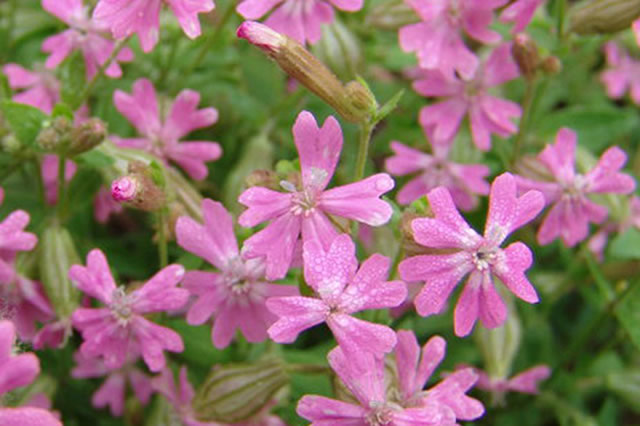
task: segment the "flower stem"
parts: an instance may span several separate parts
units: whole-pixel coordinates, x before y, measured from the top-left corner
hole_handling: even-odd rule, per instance
[[[564,42],[566,38],[565,28],[566,8],[567,10],[566,4],[566,0],[558,0],[556,7],[556,16],[557,20],[556,24],[557,28],[556,27],[558,39],[562,42]]]
[[[355,173],[353,181],[355,182],[361,180],[364,176],[365,169],[372,132],[376,124],[373,124],[369,121],[361,124],[360,127],[360,133],[358,151]]]
[[[66,195],[65,186],[66,158],[62,155],[58,155],[58,165],[57,188],[57,200],[56,211],[58,220],[62,223],[65,211],[65,207]]]
[[[110,55],[107,59],[98,69],[96,73],[86,86],[80,97],[79,105],[84,104],[88,99],[100,78],[103,76],[106,70],[116,58],[119,53],[126,45],[130,37],[127,37],[116,41],[115,45]]]
[[[526,88],[523,100],[523,106],[522,117],[514,143],[511,165],[513,167],[518,159],[519,158],[523,143],[527,133],[530,120],[531,120],[532,106],[535,95],[535,89],[536,83],[535,79],[526,79]]]
[[[160,268],[161,269],[168,265],[168,244],[167,225],[168,213],[166,208],[161,208],[157,213],[158,235],[158,249]]]

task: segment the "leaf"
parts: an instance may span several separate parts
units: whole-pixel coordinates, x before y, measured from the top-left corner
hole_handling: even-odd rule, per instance
[[[70,120],[68,121],[73,121],[74,117],[74,114],[72,109],[67,105],[63,103],[57,103],[54,107],[52,112],[51,115],[53,118],[60,117],[65,117]]]
[[[615,310],[615,314],[622,325],[630,336],[632,342],[640,349],[640,285],[635,285],[635,287],[626,294]]]
[[[19,141],[26,146],[35,147],[35,141],[42,127],[44,122],[48,120],[48,116],[39,109],[32,106],[8,100],[0,100],[0,109],[7,123]]]
[[[93,200],[95,195],[103,183],[102,175],[94,169],[90,168],[80,168],[71,181],[68,190],[68,201],[72,208],[91,203]]]
[[[0,72],[0,99],[10,99],[11,97],[11,91],[8,80],[8,77],[4,74]]]
[[[640,230],[635,228],[631,228],[626,231],[616,236],[613,240],[609,248],[608,253],[611,257],[622,259],[640,259]]]
[[[86,82],[86,70],[83,56],[80,51],[74,51],[59,67],[59,76],[61,83],[61,95],[62,101],[69,105],[73,110],[77,110],[81,105]]]
[[[628,406],[636,412],[640,413],[640,406],[637,401],[640,401],[640,369],[634,369],[616,373],[612,373],[606,376],[606,384],[609,389],[619,395],[623,400],[627,402]]]
[[[110,166],[115,163],[115,159],[99,151],[95,150],[92,150],[79,155],[74,157],[74,161],[80,164],[90,167],[98,169],[102,169]]]

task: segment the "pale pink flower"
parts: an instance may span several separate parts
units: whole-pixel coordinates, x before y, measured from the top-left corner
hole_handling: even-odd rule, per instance
[[[504,249],[500,247],[509,234],[535,218],[544,206],[544,196],[537,191],[530,191],[518,198],[516,194],[516,181],[510,173],[504,173],[496,178],[491,187],[488,216],[483,237],[471,228],[459,214],[448,191],[441,187],[433,190],[426,196],[435,217],[414,219],[411,223],[415,241],[424,247],[457,251],[447,254],[420,255],[404,259],[399,266],[400,276],[406,281],[424,281],[425,285],[415,300],[417,312],[422,316],[440,313],[452,291],[464,276],[469,276],[454,311],[454,328],[457,336],[467,336],[479,317],[486,328],[495,328],[506,321],[507,309],[494,284],[493,275],[497,276],[507,288],[518,297],[529,303],[537,303],[539,299],[534,288],[525,276],[525,272],[532,264],[532,251],[521,242],[512,243]]]
[[[635,181],[631,176],[619,172],[627,161],[626,153],[617,146],[611,147],[604,152],[595,166],[585,174],[575,173],[575,158],[577,139],[575,132],[567,128],[563,128],[558,131],[554,145],[549,145],[538,155],[538,159],[553,177],[554,181],[536,181],[522,177],[516,176],[519,190],[537,189],[543,193],[547,205],[553,205],[545,217],[536,237],[541,245],[547,245],[560,236],[565,245],[570,247],[587,238],[589,231],[589,223],[603,223],[608,214],[607,208],[592,201],[587,195],[591,194],[622,193],[631,193],[635,187]]]
[[[45,191],[45,198],[48,204],[55,205],[58,200],[58,183],[59,161],[59,157],[54,154],[46,154],[42,157],[41,166],[41,173]],[[64,176],[66,182],[69,182],[75,174],[77,170],[76,164],[70,160],[65,160]]]
[[[265,307],[265,301],[271,296],[291,296],[299,294],[295,286],[271,284],[264,279],[265,266],[262,259],[244,259],[240,255],[233,229],[233,219],[222,204],[205,198],[202,203],[204,226],[187,216],[180,217],[176,224],[176,236],[178,244],[186,250],[206,260],[217,268],[220,272],[190,271],[186,273],[183,284],[192,294],[198,296],[198,300],[190,307],[187,316],[187,322],[192,325],[201,324],[215,316],[212,332],[212,341],[217,348],[223,348],[229,345],[238,328],[249,342],[259,342],[267,339],[267,328],[278,318]]]
[[[631,98],[636,105],[640,105],[640,62],[631,58],[626,51],[613,42],[608,42],[605,46],[605,50],[607,61],[609,68],[602,72],[600,76],[601,82],[605,85],[608,96],[615,99],[622,98],[628,90]]]
[[[72,332],[72,325],[70,316],[65,318],[59,318],[45,324],[35,335],[32,342],[34,349],[38,350],[43,349],[46,347],[57,349],[65,345]]]
[[[100,250],[94,249],[87,255],[87,266],[73,265],[69,271],[69,277],[80,290],[104,303],[107,307],[99,308],[77,308],[72,315],[73,326],[81,332],[84,339],[80,349],[85,357],[103,356],[105,364],[108,368],[121,368],[132,353],[140,353],[150,370],[156,372],[162,370],[166,364],[163,351],[180,352],[184,349],[180,335],[168,328],[156,324],[143,317],[148,314],[179,309],[187,303],[189,291],[176,287],[184,275],[184,268],[179,265],[170,265],[161,270],[142,286],[131,292],[127,293],[124,286],[117,287],[109,269],[106,258]]]
[[[37,324],[54,319],[54,314],[52,308],[43,290],[42,286],[39,282],[31,280],[22,276],[15,272],[11,280],[0,279],[0,312],[3,317],[12,321],[21,340],[32,342],[37,334]]]
[[[609,235],[613,233],[623,233],[632,227],[640,230],[640,197],[633,195],[629,201],[629,207],[625,212],[624,217],[617,221],[609,221],[602,226],[588,241],[587,246],[590,251],[594,254],[599,261],[603,261],[604,257],[604,250],[608,241]]]
[[[500,21],[506,23],[513,22],[514,24],[512,29],[512,33],[518,33],[523,31],[531,21],[535,12],[540,5],[547,0],[516,0],[503,10],[500,16]]]
[[[103,408],[108,406],[112,415],[118,417],[123,415],[124,411],[126,388],[128,383],[138,400],[144,405],[148,403],[152,394],[151,378],[134,366],[137,355],[131,356],[129,361],[126,365],[119,369],[109,369],[100,358],[88,358],[83,355],[81,351],[77,351],[74,355],[76,365],[71,372],[71,376],[77,379],[96,378],[106,376],[106,379],[102,384],[94,393],[91,400],[92,404],[95,408]]]
[[[516,133],[518,128],[511,120],[522,116],[519,104],[490,95],[488,89],[518,77],[519,71],[512,57],[509,44],[503,44],[494,49],[486,61],[468,81],[461,79],[454,75],[447,75],[438,70],[427,70],[422,72],[422,77],[414,82],[413,87],[420,94],[430,97],[445,97],[446,99],[422,108],[419,120],[426,133],[432,136],[434,144],[450,144],[454,139],[464,116],[468,114],[473,141],[478,148],[485,151],[490,149],[492,132],[504,138]]]
[[[474,386],[478,377],[472,368],[463,369],[449,375],[436,385],[426,390],[423,389],[436,368],[444,359],[446,348],[446,341],[440,336],[432,336],[423,347],[421,352],[415,334],[411,331],[401,330],[397,332],[398,342],[395,349],[395,362],[398,380],[398,395],[399,401],[403,407],[415,407],[435,405],[443,405],[449,408],[458,420],[475,420],[484,414],[484,408],[481,403],[465,394]]]
[[[166,161],[170,160],[181,166],[193,179],[202,180],[207,176],[208,170],[205,163],[218,159],[221,154],[221,149],[218,143],[205,141],[193,141],[179,142],[180,139],[197,129],[210,126],[218,120],[218,113],[216,109],[211,107],[198,110],[197,106],[200,100],[199,92],[187,89],[180,92],[167,110],[167,116],[161,116],[155,90],[150,81],[146,79],[139,79],[134,83],[131,95],[119,90],[114,91],[114,103],[119,112],[127,118],[136,128],[142,137],[114,140],[119,146],[145,150]]]
[[[255,226],[268,220],[273,220],[268,226],[245,241],[243,252],[249,258],[266,257],[266,278],[276,280],[285,276],[291,264],[296,245],[301,233],[303,242],[318,239],[327,250],[337,233],[326,214],[343,217],[373,226],[379,226],[387,223],[392,214],[392,206],[378,197],[394,188],[394,181],[387,173],[379,173],[357,182],[326,190],[327,185],[334,173],[341,151],[343,140],[340,124],[330,115],[320,129],[313,115],[305,110],[299,114],[293,129],[294,140],[300,157],[301,181],[299,187],[288,181],[281,182],[281,186],[288,191],[284,193],[261,187],[251,187],[240,195],[239,202],[249,208],[239,218],[240,225],[247,227]]]
[[[114,200],[110,190],[103,186],[94,197],[93,208],[94,206],[94,216],[97,222],[104,224],[108,221],[109,217],[113,214],[119,213],[123,210],[123,206],[121,204]]]
[[[11,321],[1,320],[0,325],[0,397],[16,388],[28,385],[36,378],[40,371],[39,360],[33,353],[25,353],[14,355],[15,328]],[[0,407],[0,425],[38,426],[62,426],[61,422],[51,413],[45,409],[32,407]]]
[[[475,371],[478,375],[478,381],[475,388],[498,394],[503,394],[507,392],[514,392],[530,394],[539,394],[538,388],[539,382],[546,380],[551,374],[551,369],[545,365],[539,365],[528,369],[508,379],[504,378],[491,378],[483,371],[475,368]]]
[[[56,68],[73,50],[78,49],[82,51],[85,63],[87,78],[91,79],[112,54],[114,47],[114,42],[104,37],[102,33],[107,31],[106,27],[98,25],[88,17],[88,6],[83,5],[83,0],[42,0],[42,7],[47,11],[66,23],[70,28],[59,34],[51,36],[44,40],[42,47],[43,51],[50,54],[45,63],[46,68]],[[123,48],[116,56],[112,62],[104,71],[107,76],[117,78],[122,75],[122,71],[117,61],[125,62],[133,60],[133,52],[127,48]]]
[[[385,166],[386,170],[393,175],[400,176],[420,172],[417,176],[409,181],[398,193],[396,198],[399,204],[409,204],[425,195],[431,190],[439,186],[447,187],[456,205],[462,210],[473,210],[477,205],[478,199],[476,195],[489,195],[489,185],[484,179],[491,173],[488,166],[477,164],[462,164],[451,162],[448,158],[449,147],[440,145],[432,145],[433,154],[427,154],[398,142],[394,141],[390,143],[394,155],[386,159]]]
[[[357,400],[359,405],[322,396],[308,395],[302,397],[297,406],[297,414],[318,426],[341,425],[363,426],[372,425],[399,426],[456,426],[456,415],[447,405],[426,401],[421,406],[405,408],[400,403],[389,398],[386,391],[383,361],[369,352],[344,352],[339,346],[328,354],[329,363],[342,382]]]
[[[269,336],[275,341],[281,343],[290,343],[296,340],[299,333],[306,329],[325,322],[333,333],[337,341],[342,347],[369,351],[373,353],[390,352],[396,343],[395,333],[389,327],[364,321],[353,316],[354,313],[368,309],[381,309],[398,306],[405,300],[407,293],[406,287],[402,281],[386,281],[391,265],[390,259],[376,253],[363,262],[359,269],[353,241],[347,234],[341,234],[335,238],[328,250],[324,250],[320,242],[316,240],[304,242],[304,274],[306,282],[315,292],[317,297],[294,296],[290,297],[273,297],[267,300],[267,307],[280,318],[268,330]]]
[[[294,39],[303,44],[307,42],[314,44],[319,41],[322,35],[321,26],[334,21],[334,7],[345,11],[354,12],[360,10],[364,4],[364,0],[242,0],[235,10],[247,20],[258,20],[276,7],[264,23],[273,29]]]
[[[438,0],[434,1],[414,0],[405,0],[414,10],[423,22],[408,25],[399,29],[399,42],[403,50],[407,52],[416,52],[421,67],[430,70],[439,70],[450,79],[456,71],[464,79],[471,79],[476,71],[479,62],[476,56],[465,44],[463,40],[463,32],[481,43],[498,43],[501,38],[498,33],[488,28],[493,19],[493,10],[505,4],[509,0]]]
[[[60,84],[51,71],[43,69],[34,71],[30,71],[16,64],[10,63],[3,66],[2,70],[7,77],[11,89],[21,91],[12,97],[13,101],[33,106],[40,109],[47,114],[51,113],[55,104],[59,101]]]
[[[211,12],[215,6],[213,0],[99,0],[93,12],[93,20],[97,25],[110,29],[114,38],[121,39],[137,33],[142,49],[145,53],[150,52],[158,42],[159,34],[159,16],[162,4],[166,3],[178,20],[185,34],[192,40],[201,34],[201,29],[197,14]]]

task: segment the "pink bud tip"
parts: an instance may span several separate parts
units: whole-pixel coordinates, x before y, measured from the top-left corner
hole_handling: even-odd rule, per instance
[[[129,176],[124,176],[124,177],[117,179],[112,182],[111,189],[111,194],[114,200],[120,202],[125,202],[130,201],[134,199],[138,191],[138,184],[137,180]]]
[[[260,48],[269,52],[276,52],[281,47],[285,40],[281,34],[273,30],[267,26],[257,22],[251,21],[246,21],[240,25],[237,30],[237,35],[239,38],[243,38]]]

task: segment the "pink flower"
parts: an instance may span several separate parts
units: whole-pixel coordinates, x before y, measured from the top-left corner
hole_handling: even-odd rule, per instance
[[[48,204],[55,205],[58,200],[58,181],[59,157],[54,154],[45,154],[42,158],[41,167],[41,171],[45,192],[45,197]],[[70,160],[65,160],[65,166],[64,171],[65,177],[65,181],[68,182],[73,178],[77,170],[76,164]]]
[[[634,34],[635,38],[637,44],[640,45],[640,18],[635,20],[632,23],[632,30]]]
[[[600,80],[605,86],[609,97],[616,99],[623,97],[626,92],[630,90],[630,95],[632,100],[636,105],[640,105],[640,61],[633,60],[624,49],[619,48],[614,42],[608,42],[605,46],[606,57],[609,68],[601,73]]]
[[[171,265],[161,270],[142,286],[128,294],[123,285],[117,288],[104,255],[99,249],[94,249],[87,255],[87,266],[73,265],[69,271],[69,277],[77,285],[80,290],[104,303],[108,307],[100,308],[77,308],[72,315],[73,324],[82,334],[84,341],[80,348],[84,357],[103,356],[105,364],[109,369],[121,368],[132,353],[140,353],[150,370],[156,372],[162,370],[166,364],[163,350],[178,352],[183,351],[183,343],[180,335],[168,328],[157,325],[144,317],[146,314],[180,309],[188,301],[188,291],[175,286],[183,279],[184,269],[179,265]]]
[[[361,181],[331,189],[325,190],[336,168],[343,142],[342,132],[336,119],[330,115],[320,129],[311,113],[303,111],[299,115],[293,128],[294,140],[300,157],[301,173],[301,185],[297,186],[284,180],[281,184],[287,193],[278,192],[262,187],[251,187],[240,195],[239,202],[249,208],[239,218],[240,225],[247,227],[255,226],[265,221],[274,219],[268,226],[245,241],[243,252],[248,258],[266,257],[266,279],[278,279],[285,276],[291,263],[296,245],[301,233],[303,242],[319,239],[326,250],[337,233],[326,214],[336,215],[374,226],[379,226],[387,223],[392,214],[392,207],[378,197],[394,188],[393,178],[384,173],[376,174]]]
[[[491,134],[494,133],[502,137],[507,137],[517,132],[517,126],[510,121],[521,116],[521,109],[519,104],[490,95],[488,89],[513,79],[520,74],[511,54],[509,44],[503,44],[492,51],[490,56],[468,82],[453,75],[447,75],[438,70],[423,71],[423,77],[414,82],[413,87],[419,93],[425,96],[448,97],[446,99],[423,108],[420,113],[420,121],[426,133],[432,136],[434,145],[451,143],[454,139],[464,116],[468,114],[473,140],[476,146],[483,151],[489,150],[491,146]]]
[[[328,356],[329,363],[342,382],[355,397],[359,405],[322,396],[306,395],[300,399],[296,412],[302,417],[310,421],[312,425],[352,425],[356,426],[375,425],[400,426],[453,426],[457,424],[454,412],[444,404],[427,401],[422,406],[405,408],[398,402],[388,398],[386,390],[383,361],[376,359],[373,354],[366,352],[357,352],[345,354],[341,348],[337,347],[330,352]]]
[[[19,337],[22,340],[31,342],[36,335],[37,331],[36,323],[48,321],[54,318],[54,313],[40,283],[29,279],[15,273],[13,279],[6,281],[4,279],[0,280],[0,310],[5,318],[11,320],[14,324]]]
[[[449,408],[458,420],[473,420],[483,415],[485,409],[479,401],[465,395],[474,385],[478,377],[471,368],[463,369],[449,375],[439,383],[427,390],[423,390],[427,382],[432,375],[435,369],[444,359],[446,344],[445,340],[439,336],[432,336],[422,349],[422,355],[415,335],[412,331],[400,330],[397,334],[398,343],[395,349],[395,361],[398,378],[399,397],[401,405],[405,407],[415,407],[435,405],[443,405]]]
[[[408,204],[427,194],[432,189],[442,186],[448,189],[456,205],[461,209],[466,211],[474,209],[477,205],[477,195],[489,195],[489,185],[485,180],[491,171],[484,165],[470,165],[454,163],[447,159],[449,148],[441,145],[432,145],[433,154],[430,155],[409,147],[399,142],[393,141],[390,146],[395,155],[386,159],[385,166],[386,170],[393,175],[400,176],[420,172],[420,174],[408,182],[397,194],[397,201],[401,204]]]
[[[476,387],[479,389],[499,394],[503,394],[510,391],[529,394],[539,394],[538,385],[539,382],[547,379],[551,374],[551,369],[545,365],[539,365],[524,371],[509,379],[491,378],[484,372],[478,369],[475,370],[479,377]]]
[[[217,348],[223,348],[229,345],[238,328],[249,342],[259,342],[267,339],[267,328],[278,318],[265,307],[266,298],[277,296],[292,296],[298,294],[296,286],[276,285],[264,281],[265,268],[262,259],[245,260],[240,256],[233,228],[232,218],[222,204],[205,198],[202,203],[204,226],[187,216],[180,217],[176,224],[176,235],[178,244],[186,250],[206,260],[221,272],[188,271],[185,276],[183,286],[199,298],[188,310],[187,322],[192,325],[200,325],[215,315],[214,325],[212,331],[212,341]]]
[[[201,35],[201,29],[197,14],[211,12],[215,8],[213,0],[99,0],[93,12],[93,19],[96,25],[110,29],[114,38],[121,39],[137,33],[142,49],[146,53],[150,52],[158,42],[159,30],[159,16],[163,1],[167,4],[178,20],[184,32],[189,38],[193,39]]]
[[[30,384],[39,373],[40,369],[38,358],[32,353],[23,353],[19,355],[13,355],[13,346],[15,339],[15,331],[14,326],[10,321],[2,320],[0,324],[0,397],[13,389]],[[0,424],[5,425],[38,426],[62,426],[61,422],[51,413],[44,409],[31,407],[19,407],[15,408],[5,407],[0,407]]]
[[[452,78],[455,70],[465,81],[472,78],[478,66],[478,60],[474,53],[465,45],[462,36],[463,31],[472,38],[483,43],[497,43],[501,39],[500,35],[488,28],[493,18],[493,10],[505,4],[509,0],[438,0],[434,1],[412,0],[406,0],[407,4],[413,8],[423,22],[405,26],[399,29],[399,39],[400,45],[405,52],[416,52],[421,67],[430,70],[440,70],[447,78]]]
[[[513,22],[514,24],[512,29],[512,33],[518,33],[523,31],[531,21],[535,12],[540,5],[547,0],[516,0],[503,10],[500,16],[500,21],[506,23]]]
[[[613,233],[623,233],[633,227],[640,230],[640,197],[633,195],[629,201],[628,207],[625,211],[624,217],[617,221],[609,221],[602,226],[589,240],[587,246],[590,251],[594,254],[599,261],[603,261],[604,257],[604,250],[607,244],[609,235]]]
[[[94,209],[94,216],[96,221],[103,224],[107,222],[109,217],[113,214],[121,212],[123,208],[121,204],[115,201],[111,194],[110,190],[103,186],[95,196],[93,205]]]
[[[139,401],[144,405],[148,403],[152,394],[151,379],[145,374],[135,367],[134,362],[138,355],[131,357],[130,362],[122,368],[114,370],[109,368],[98,358],[88,358],[84,356],[81,351],[77,351],[74,355],[76,365],[71,372],[71,376],[77,379],[94,378],[108,376],[102,384],[92,396],[92,405],[96,408],[103,408],[108,406],[113,416],[122,416],[124,411],[125,396],[127,383],[128,383]]]
[[[626,162],[627,157],[624,151],[616,146],[609,148],[603,153],[595,167],[584,175],[576,173],[574,165],[577,140],[575,132],[567,128],[561,128],[557,134],[555,145],[548,145],[538,156],[539,161],[552,175],[555,181],[551,182],[536,181],[518,176],[517,181],[519,190],[537,189],[543,193],[547,205],[553,204],[538,231],[537,238],[540,245],[545,245],[560,237],[566,245],[570,247],[587,238],[589,231],[589,222],[602,223],[608,215],[607,208],[595,203],[589,199],[588,194],[617,193],[631,193],[635,187],[635,181],[631,176],[619,172]]]
[[[66,23],[70,28],[59,34],[49,37],[43,42],[42,50],[50,54],[45,63],[47,68],[56,68],[74,49],[80,49],[84,56],[87,78],[91,79],[97,72],[98,68],[104,64],[111,55],[114,48],[114,43],[106,38],[101,34],[108,29],[95,24],[88,16],[88,8],[83,5],[83,0],[42,0],[42,7],[47,11]],[[105,71],[106,76],[118,78],[122,75],[122,71],[117,61],[125,62],[133,60],[133,53],[129,48],[124,48],[117,54],[115,58]]]
[[[171,160],[181,166],[193,179],[202,180],[207,176],[208,171],[205,163],[219,158],[221,154],[221,147],[216,142],[192,141],[179,143],[179,140],[194,130],[212,125],[217,121],[218,111],[212,107],[196,110],[200,99],[198,92],[191,90],[185,90],[181,91],[168,109],[167,117],[161,117],[155,90],[150,81],[146,79],[138,79],[133,86],[133,91],[131,95],[119,90],[114,92],[114,103],[119,112],[127,118],[136,128],[143,137],[131,139],[119,139],[115,141],[120,146],[145,150],[166,161]]]
[[[405,300],[407,293],[404,283],[400,281],[386,281],[391,264],[390,259],[376,253],[363,262],[359,269],[353,241],[347,234],[340,234],[334,240],[326,252],[318,240],[305,242],[303,255],[305,281],[315,292],[317,297],[294,296],[290,297],[273,297],[267,300],[267,307],[280,318],[268,330],[270,338],[279,343],[290,343],[296,340],[299,333],[306,329],[321,323],[326,322],[340,345],[347,349],[365,350],[373,353],[390,352],[396,343],[395,333],[389,327],[364,321],[353,316],[354,313],[368,309],[381,309],[398,306]]]
[[[30,221],[30,217],[28,213],[22,210],[15,210],[8,215],[0,224],[0,282],[4,283],[13,282],[16,278],[16,273],[13,264],[16,254],[21,251],[30,251],[37,245],[37,238],[35,234],[24,231]],[[4,190],[0,187],[0,205],[4,199]]]
[[[251,20],[259,19],[278,6],[265,22],[267,26],[296,40],[302,44],[308,42],[314,44],[319,41],[322,35],[321,25],[331,23],[334,19],[334,7],[345,11],[354,12],[360,10],[364,4],[364,0],[242,0],[235,10],[246,19]]]
[[[529,248],[521,242],[512,243],[503,250],[500,246],[510,233],[532,220],[544,207],[544,197],[537,191],[530,191],[520,197],[516,197],[516,181],[510,173],[504,173],[496,178],[491,187],[488,216],[483,237],[472,229],[459,214],[448,191],[442,187],[432,190],[428,195],[429,204],[434,214],[435,218],[421,218],[411,221],[416,242],[426,247],[438,249],[458,250],[449,254],[421,255],[408,258],[400,263],[399,272],[404,281],[424,281],[425,285],[415,300],[417,312],[423,316],[439,313],[455,287],[463,277],[469,274],[469,278],[455,308],[454,317],[454,328],[457,336],[467,336],[479,317],[486,328],[494,328],[505,322],[507,314],[506,306],[495,288],[492,276],[496,275],[513,294],[529,303],[536,303],[539,299],[534,288],[525,276],[525,271],[532,265],[532,254]]]
[[[16,102],[30,105],[40,109],[47,114],[51,113],[53,106],[60,100],[59,91],[61,86],[51,71],[43,70],[30,71],[16,64],[10,64],[3,65],[2,69],[8,78],[9,86],[14,90],[19,90],[24,89],[19,93],[15,94],[12,99]]]

